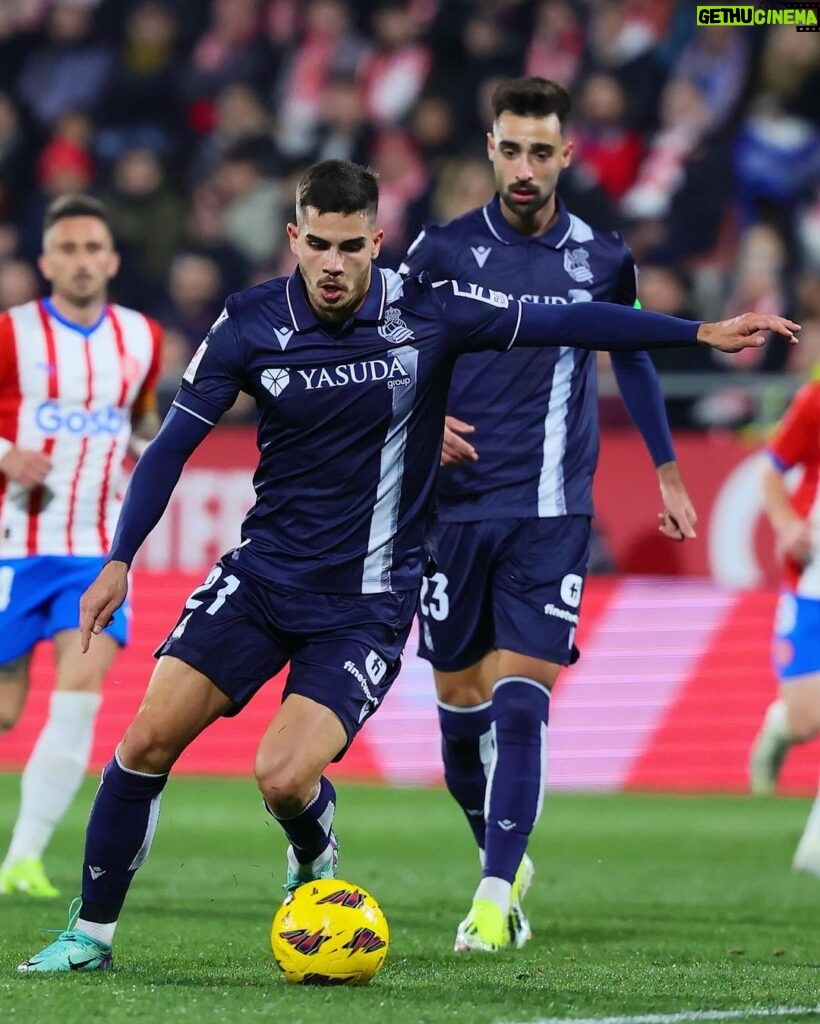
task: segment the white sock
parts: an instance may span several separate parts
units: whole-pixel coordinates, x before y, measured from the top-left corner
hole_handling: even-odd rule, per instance
[[[509,913],[511,898],[511,883],[500,878],[490,876],[482,878],[474,895],[474,899],[484,899],[492,901],[499,906],[505,916]]]
[[[90,922],[79,917],[74,926],[75,929],[108,946],[113,945],[113,940],[117,925],[117,922],[104,923]]]
[[[770,704],[764,716],[763,727],[768,736],[782,746],[792,745],[794,741],[789,728],[787,710],[785,703],[782,699],[777,699]]]
[[[22,859],[40,859],[57,825],[63,817],[82,783],[89,761],[95,718],[101,702],[100,694],[70,691],[55,691],[51,696],[49,717],[38,738],[23,772],[21,780],[21,803],[10,846],[4,861],[4,867]]]
[[[820,791],[818,791],[812,806],[803,832],[802,839],[811,844],[820,846]]]

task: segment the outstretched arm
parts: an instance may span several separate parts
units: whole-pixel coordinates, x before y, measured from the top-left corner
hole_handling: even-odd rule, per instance
[[[108,561],[95,581],[83,595],[80,604],[80,625],[82,650],[87,651],[92,633],[100,633],[109,623],[115,611],[123,602],[127,594],[127,572],[136,552],[163,514],[187,459],[211,428],[211,424],[177,408],[172,408],[157,436],[146,448],[135,467],[127,489]]]
[[[748,313],[719,323],[701,323],[657,313],[629,308],[616,303],[586,302],[562,306],[527,303],[509,299],[505,294],[473,284],[455,281],[441,281],[432,285],[445,314],[442,318],[457,354],[491,348],[504,349],[515,345],[527,347],[569,347],[598,350],[637,350],[702,344],[727,352],[736,352],[748,347],[759,347],[765,343],[767,331],[778,333],[794,344],[799,325],[776,315]]]
[[[637,310],[611,303],[593,302],[557,307],[522,303],[519,328],[512,344],[526,346],[560,345],[587,349],[622,350],[637,350],[701,344],[726,352],[736,352],[748,347],[760,347],[766,342],[766,332],[778,333],[794,344],[799,325],[776,315],[748,313],[725,321],[713,323],[696,322],[643,310]]]

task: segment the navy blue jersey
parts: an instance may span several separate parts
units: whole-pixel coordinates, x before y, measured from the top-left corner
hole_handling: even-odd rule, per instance
[[[370,291],[357,314],[337,329],[318,319],[307,302],[298,270],[292,277],[275,279],[232,296],[186,372],[175,405],[213,424],[243,390],[255,398],[258,408],[259,465],[254,477],[256,502],[244,521],[238,563],[285,586],[331,593],[373,593],[416,588],[426,564],[425,539],[442,438],[446,398],[453,361],[461,353],[481,346],[509,347],[519,326],[520,311],[503,296],[458,294],[455,285],[434,289],[427,278],[404,281],[393,272],[374,270]]]
[[[464,353],[519,345],[541,347],[557,339],[580,348],[606,347],[626,349],[697,345],[698,323],[597,302],[563,307],[528,305],[477,284],[453,281],[431,282],[427,275],[405,281],[394,272],[374,270],[370,287],[358,312],[336,327],[318,319],[309,304],[299,272],[233,295],[190,363],[168,418],[134,469],[109,557],[128,564],[163,512],[186,458],[242,390],[255,398],[259,412],[259,463],[254,478],[256,502],[243,523],[243,543],[231,556],[250,573],[295,589],[331,593],[376,593],[416,589],[427,561],[425,542],[444,425],[445,407],[453,363]]]
[[[597,383],[595,353],[565,347],[545,349],[517,349],[506,355],[483,352],[461,358],[456,363],[446,412],[476,427],[469,440],[476,446],[480,458],[442,469],[437,492],[441,519],[464,522],[492,517],[547,517],[570,514],[593,515],[592,480],[598,457]],[[434,281],[451,278],[474,281],[530,303],[559,305],[600,300],[633,306],[636,296],[635,269],[630,251],[618,235],[597,231],[559,205],[556,221],[544,235],[529,238],[513,229],[503,217],[497,194],[486,206],[470,212],[445,225],[426,227],[410,248],[400,272],[414,275],[426,270]],[[639,371],[649,377],[649,390],[658,384],[647,356]],[[673,457],[670,440],[658,462]],[[634,357],[613,353],[613,361]]]

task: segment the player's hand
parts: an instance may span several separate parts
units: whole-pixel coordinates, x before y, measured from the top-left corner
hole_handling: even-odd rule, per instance
[[[779,541],[784,552],[799,563],[804,564],[811,560],[813,548],[811,527],[808,521],[795,516],[782,526],[778,532]]]
[[[664,537],[679,541],[696,538],[695,525],[698,517],[681,477],[678,465],[675,461],[658,466],[659,481],[664,510],[658,517],[660,521],[659,530]]]
[[[466,461],[477,461],[478,453],[474,447],[460,435],[474,433],[475,427],[451,416],[446,416],[443,443],[440,461],[440,466],[447,466]]]
[[[128,567],[126,563],[118,561],[112,561],[105,564],[97,577],[80,599],[80,619],[81,645],[83,653],[88,651],[91,635],[100,633],[111,621],[114,613],[122,604],[127,596],[128,584]]]
[[[39,451],[17,448],[11,448],[0,461],[0,470],[8,480],[18,484],[27,489],[32,489],[42,485],[52,467],[51,460]]]
[[[760,347],[767,341],[767,332],[773,332],[780,335],[793,344],[798,343],[794,333],[800,330],[800,325],[777,315],[767,314],[746,313],[725,321],[701,324],[697,334],[698,342],[728,353],[738,352],[748,347]]]

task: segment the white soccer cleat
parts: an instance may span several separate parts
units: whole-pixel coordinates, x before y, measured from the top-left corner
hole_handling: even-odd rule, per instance
[[[749,786],[751,794],[760,796],[773,794],[786,756],[792,744],[791,740],[785,732],[785,724],[782,718],[782,708],[777,701],[768,710],[764,718],[763,723],[754,741],[749,758]]]
[[[797,846],[792,863],[792,870],[798,872],[812,874],[820,878],[820,837],[808,836],[804,834]]]

